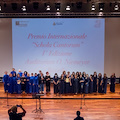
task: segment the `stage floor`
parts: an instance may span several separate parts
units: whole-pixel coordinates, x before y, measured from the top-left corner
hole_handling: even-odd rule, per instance
[[[51,94],[42,96],[42,98],[50,98],[48,99],[41,99],[41,106],[44,113],[36,113],[32,112],[36,107],[36,99],[16,99],[19,98],[23,98],[21,97],[28,98],[32,98],[32,95],[28,95],[26,94],[22,95],[12,94],[8,94],[8,97],[13,98],[17,98],[15,99],[8,99],[8,105],[10,106],[7,106],[7,99],[1,98],[7,96],[6,92],[5,94],[4,92],[2,83],[0,83],[0,120],[9,120],[8,113],[7,115],[7,110],[13,105],[22,104],[25,109],[26,109],[27,113],[23,120],[73,120],[76,116],[76,111],[79,110],[81,111],[81,116],[83,116],[85,120],[120,120],[120,95],[119,93],[120,89],[120,85],[118,84],[116,84],[116,92],[114,93],[110,93],[109,88],[109,84],[108,87],[107,94],[103,95],[99,94],[89,94],[85,95],[85,100],[86,101],[82,100],[82,109],[80,109],[81,105],[81,99],[77,99],[81,97],[81,95],[67,95],[57,96],[53,94],[53,86],[51,86]],[[71,99],[60,99],[62,98],[73,98]],[[19,112],[22,110],[18,109]],[[96,98],[98,99],[93,99]]]

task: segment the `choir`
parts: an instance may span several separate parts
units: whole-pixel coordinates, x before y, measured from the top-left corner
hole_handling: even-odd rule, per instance
[[[36,74],[31,73],[31,76],[26,70],[23,74],[20,69],[18,73],[16,73],[14,67],[9,75],[8,75],[7,71],[5,71],[5,75],[3,77],[4,87],[4,91],[12,94],[14,93],[21,94],[22,92],[29,93],[44,93],[44,84],[46,84],[46,94],[50,94],[50,90],[51,82],[52,81],[54,85],[54,94],[75,94],[82,93],[86,94],[95,92],[106,94],[107,90],[107,83],[108,79],[106,74],[103,75],[103,78],[101,73],[97,74],[95,71],[94,74],[89,76],[89,75],[84,72],[83,73],[79,72],[72,72],[72,74],[70,74],[70,72],[63,71],[63,72],[59,78],[57,73],[56,72],[53,78],[50,77],[49,72],[46,72],[46,73],[45,77],[40,69],[39,74],[35,73]],[[115,73],[111,75],[110,80],[110,90],[111,92],[115,92],[115,82],[116,80]]]

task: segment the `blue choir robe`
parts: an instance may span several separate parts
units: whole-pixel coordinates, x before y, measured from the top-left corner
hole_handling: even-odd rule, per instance
[[[101,80],[102,82],[102,77],[99,77],[98,80],[98,93],[102,93],[102,87]]]
[[[9,91],[8,89],[9,93],[13,94],[14,90],[14,84],[13,77],[9,77]]]
[[[74,93],[74,78],[75,77],[71,78],[71,84],[73,84],[69,87],[71,87],[70,90],[71,93]]]
[[[24,92],[29,93],[29,83],[30,77],[26,77],[26,91]]]
[[[13,78],[13,85],[14,91],[12,92],[17,93],[17,79],[15,75]]]
[[[12,76],[14,76],[14,73],[16,77],[16,72],[15,71],[11,71]]]
[[[60,79],[60,92],[59,90],[60,94],[64,94],[65,92],[65,80],[64,79]]]
[[[34,76],[31,76],[29,82],[29,93],[33,93],[33,84]]]
[[[76,78],[74,78],[74,93],[78,93],[79,91],[79,80]]]
[[[84,85],[84,93],[87,94],[88,93],[89,85],[89,80],[90,82],[89,78],[85,78]]]
[[[106,77],[107,78],[103,77],[103,84],[102,82],[103,89],[103,93],[106,93],[107,89],[107,84],[108,78]]]
[[[97,76],[94,77],[93,75],[93,92],[97,92]]]
[[[9,86],[9,75],[4,75],[3,77],[4,89],[5,92],[8,92]]]
[[[54,84],[54,93],[57,94],[58,92],[58,85],[59,84]],[[59,78],[54,76],[53,81],[56,83],[57,83]]]
[[[111,92],[115,92],[115,85],[116,77],[111,77],[110,80],[110,90]]]
[[[21,81],[19,76],[17,79],[17,93],[20,94],[21,94]]]
[[[38,93],[38,76],[35,76],[33,80],[33,93]]]
[[[89,83],[89,93],[93,93],[93,81],[90,80]]]
[[[19,72],[18,73],[20,76],[21,78],[23,73],[21,72]]]

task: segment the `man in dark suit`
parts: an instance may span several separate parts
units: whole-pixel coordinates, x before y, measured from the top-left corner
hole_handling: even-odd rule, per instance
[[[77,116],[74,120],[84,120],[84,118],[82,117],[80,117],[80,111],[78,111],[76,112]]]

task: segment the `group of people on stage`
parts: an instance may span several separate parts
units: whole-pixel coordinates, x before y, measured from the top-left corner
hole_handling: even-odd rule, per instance
[[[83,73],[79,72],[72,72],[72,74],[70,74],[70,72],[63,71],[63,72],[59,78],[57,73],[56,72],[53,78],[50,77],[49,72],[46,72],[46,73],[45,77],[40,69],[39,74],[35,73],[36,74],[31,73],[31,75],[26,71],[25,70],[23,74],[20,69],[18,73],[16,73],[14,67],[9,75],[8,74],[6,70],[4,77],[3,75],[4,88],[5,92],[13,93],[17,93],[19,94],[23,92],[23,91],[27,93],[44,93],[44,84],[46,84],[46,93],[50,93],[50,89],[51,81],[53,81],[54,87],[54,93],[57,94],[66,94],[71,93],[75,94],[82,93],[86,93],[84,94],[96,92],[101,93],[106,93],[107,91],[107,83],[108,79],[106,74],[103,75],[103,78],[101,73],[97,74],[95,71],[94,74],[89,76],[89,75],[84,72]],[[116,79],[115,74],[112,74],[110,78],[110,90],[111,92],[115,92],[115,83]]]

